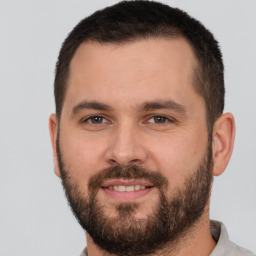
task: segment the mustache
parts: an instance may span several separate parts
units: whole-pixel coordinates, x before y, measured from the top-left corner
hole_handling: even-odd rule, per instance
[[[162,189],[168,185],[168,181],[166,177],[164,177],[161,173],[147,169],[144,168],[136,165],[132,165],[132,166],[125,167],[117,166],[113,166],[109,168],[107,168],[93,175],[89,180],[88,186],[89,190],[90,191],[94,191],[99,189],[106,180],[113,179],[142,179],[146,181],[149,181],[155,187],[162,188]]]

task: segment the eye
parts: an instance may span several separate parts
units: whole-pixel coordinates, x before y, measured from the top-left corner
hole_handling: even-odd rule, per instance
[[[150,123],[162,124],[167,123],[173,121],[168,118],[164,116],[153,116],[147,121]]]
[[[88,118],[83,121],[91,124],[98,124],[107,123],[108,121],[102,116],[92,116]]]

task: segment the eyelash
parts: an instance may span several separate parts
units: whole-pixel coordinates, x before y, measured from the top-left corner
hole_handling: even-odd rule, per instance
[[[173,123],[174,121],[174,119],[168,117],[163,115],[154,115],[150,116],[147,120],[150,124],[152,122],[149,122],[150,119],[154,119],[154,124],[161,125],[163,125],[169,123]],[[160,123],[155,122],[156,117],[157,118],[164,119],[164,122],[158,122]]]
[[[166,117],[168,116],[160,115],[152,115],[148,117],[147,120],[148,123],[153,123],[159,125],[163,125],[168,123],[172,123],[176,121],[172,118]],[[94,116],[90,116],[83,120],[82,119],[82,123],[89,123],[91,125],[101,125],[105,123],[107,123],[109,122],[104,116],[100,115],[92,115]],[[150,119],[154,119],[156,118],[160,118],[164,119],[164,122],[160,123],[162,122],[156,123],[158,122],[149,122]],[[97,123],[93,123],[92,120],[94,118],[100,118],[104,120],[105,120],[105,122]]]
[[[100,115],[94,115],[92,116],[85,118],[87,119],[82,120],[82,123],[88,123],[92,125],[98,125],[103,124],[108,122],[97,123],[99,124],[96,123],[93,123],[92,120],[92,118],[101,118],[106,120],[107,122],[107,120],[104,116]]]

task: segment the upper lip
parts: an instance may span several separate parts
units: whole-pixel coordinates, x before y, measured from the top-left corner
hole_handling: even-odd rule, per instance
[[[115,179],[111,180],[108,180],[102,183],[101,187],[105,187],[116,186],[133,186],[138,185],[148,187],[153,187],[153,184],[149,182],[144,180],[128,179]]]

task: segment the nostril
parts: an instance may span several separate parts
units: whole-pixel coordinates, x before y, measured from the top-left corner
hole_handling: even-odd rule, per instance
[[[137,165],[141,164],[146,161],[147,157],[147,153],[145,149],[140,145],[137,145],[135,142],[130,145],[129,146],[127,142],[124,146],[124,142],[122,145],[120,141],[119,140],[119,144],[117,143],[110,146],[107,149],[105,153],[105,159],[110,165],[114,165],[127,166],[136,164]]]
[[[112,164],[117,164],[117,161],[113,159],[109,159],[109,163]]]
[[[134,164],[140,162],[140,160],[138,159],[134,159],[130,161],[129,164]]]

